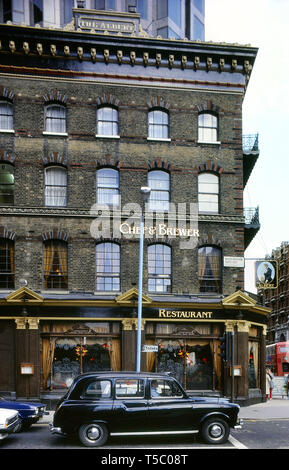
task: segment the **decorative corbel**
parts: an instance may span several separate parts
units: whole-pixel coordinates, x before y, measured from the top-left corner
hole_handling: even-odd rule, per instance
[[[66,45],[65,47],[64,45],[64,54],[65,56],[69,56],[70,54],[70,47]]]
[[[50,51],[52,56],[55,56],[56,54],[56,45],[52,44],[50,47]]]
[[[36,50],[37,48],[37,53],[41,56],[43,53],[43,47],[41,43],[37,43],[37,47]]]
[[[222,57],[219,61],[219,71],[222,71],[225,65],[225,59],[223,58]]]
[[[109,61],[109,54],[110,56],[109,51],[110,50],[106,49],[104,51],[104,59],[107,64]]]
[[[117,50],[117,59],[119,64],[123,63],[122,62],[123,56],[123,51],[121,50]]]
[[[169,57],[168,61],[169,63],[169,68],[172,68],[174,64],[174,55],[170,54]]]
[[[185,67],[186,69],[187,63],[187,56],[182,56],[181,62],[183,70]]]
[[[231,67],[233,71],[236,70],[237,66],[237,61],[238,60],[234,59],[233,58]]]
[[[79,60],[82,60],[83,58],[83,47],[79,47],[81,46],[77,47],[77,55]]]
[[[144,52],[143,55],[143,62],[146,67],[148,64],[149,58],[149,54],[148,52]]]
[[[28,55],[30,51],[29,44],[28,42],[23,42],[23,47],[24,53]]]
[[[94,63],[96,60],[96,48],[91,48],[90,52],[92,61]]]
[[[162,54],[158,53],[156,55],[156,65],[157,67],[160,66],[161,62],[161,55]]]
[[[207,58],[207,70],[211,70],[212,64],[213,63],[212,58]]]
[[[200,63],[200,59],[197,55],[194,59],[194,67],[196,71],[199,67]]]
[[[13,41],[9,41],[9,48],[11,53],[13,54],[16,50],[15,42]]]
[[[130,54],[130,61],[133,66],[135,64],[136,54],[134,51],[131,51]]]

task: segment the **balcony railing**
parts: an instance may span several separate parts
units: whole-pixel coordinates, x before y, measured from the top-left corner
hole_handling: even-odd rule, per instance
[[[252,208],[245,208],[244,207],[243,212],[245,219],[245,225],[255,226],[259,226],[260,225],[259,218],[259,207],[254,207]]]
[[[259,150],[259,135],[257,134],[246,134],[242,136],[242,144],[243,152],[258,152]]]

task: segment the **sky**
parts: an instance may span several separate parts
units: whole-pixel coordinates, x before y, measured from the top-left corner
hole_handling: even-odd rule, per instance
[[[244,191],[244,207],[259,207],[261,228],[245,252],[245,290],[256,293],[255,280],[255,262],[252,258],[262,259],[274,249],[280,246],[283,241],[289,241],[289,211],[286,206],[289,202],[289,152],[288,147],[289,125],[289,55],[288,51],[289,41],[288,21],[289,15],[289,0],[206,0],[205,23],[205,41],[249,44],[258,48],[258,52],[244,100],[243,107],[243,134],[259,134],[259,146],[260,154]]]

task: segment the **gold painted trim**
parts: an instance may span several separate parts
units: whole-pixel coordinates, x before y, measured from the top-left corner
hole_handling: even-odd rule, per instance
[[[26,287],[22,287],[15,291],[14,291],[8,295],[4,300],[8,303],[35,303],[40,304],[38,303],[43,303],[44,300],[43,297],[38,294],[30,289]]]

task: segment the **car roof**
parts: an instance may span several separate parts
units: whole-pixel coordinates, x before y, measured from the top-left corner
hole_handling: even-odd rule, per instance
[[[174,378],[167,373],[146,372],[126,371],[96,371],[94,372],[89,372],[78,375],[75,379],[75,381],[76,381],[82,378],[96,377],[117,378],[128,377],[133,378],[131,377],[138,378]]]

